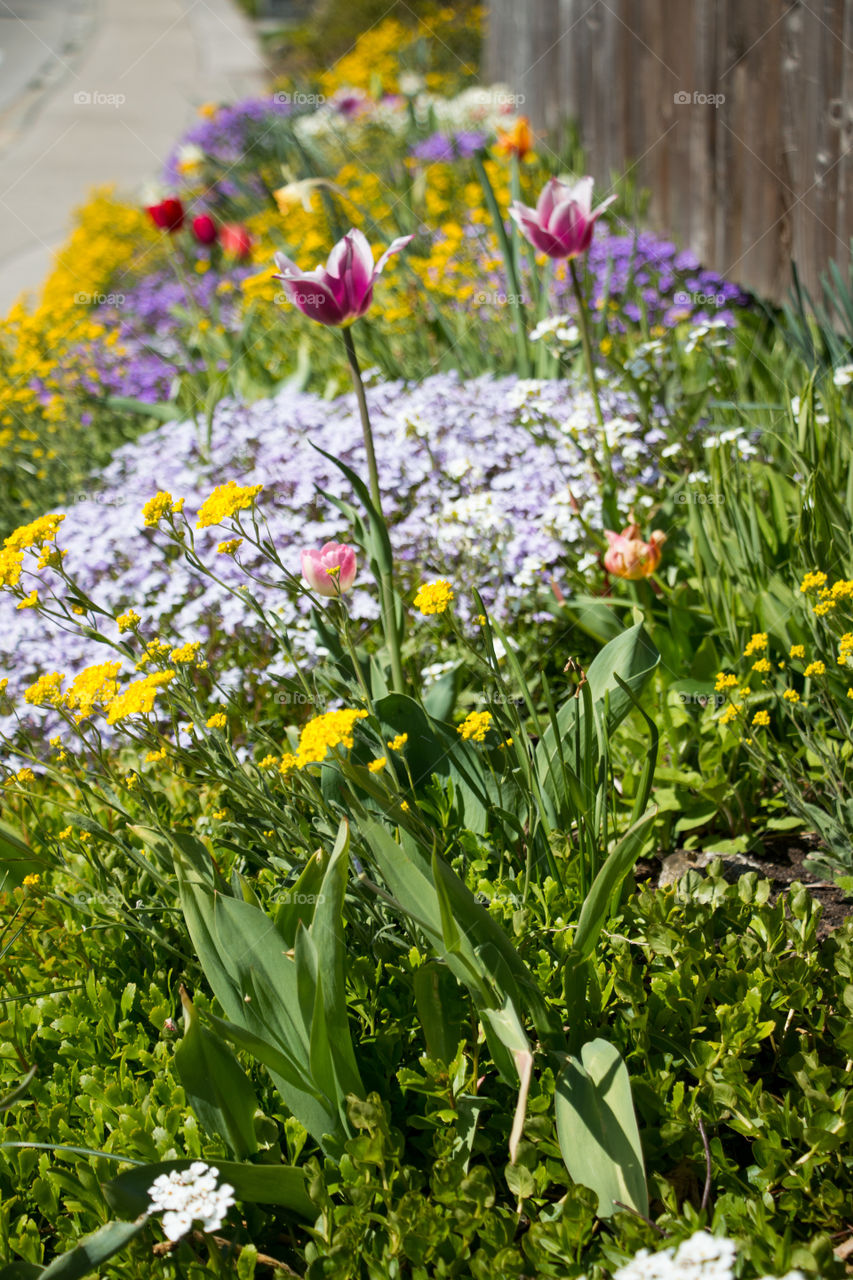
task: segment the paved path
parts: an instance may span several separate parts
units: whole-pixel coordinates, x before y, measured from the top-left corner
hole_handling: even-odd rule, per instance
[[[92,186],[112,182],[132,196],[144,182],[158,175],[163,160],[179,134],[191,123],[201,102],[231,100],[263,90],[264,69],[251,26],[230,0],[0,0],[0,314],[4,314],[23,290],[36,290],[49,269],[52,252],[65,240],[73,208],[83,202]]]

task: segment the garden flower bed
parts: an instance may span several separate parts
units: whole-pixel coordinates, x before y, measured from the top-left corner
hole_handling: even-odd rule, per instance
[[[576,153],[536,137],[509,91],[429,64],[453,39],[453,11],[437,10],[432,45],[423,23],[378,22],[331,71],[235,106],[208,104],[165,162],[164,183],[137,207],[104,190],[86,206],[39,299],[14,309],[0,332],[0,740],[0,1280],[290,1275],[316,1280],[699,1277],[839,1277],[850,1255],[851,1019],[853,808],[849,786],[853,693],[853,539],[849,525],[851,336],[793,311],[773,312],[642,226],[642,194],[619,189],[597,205]],[[831,928],[809,888],[789,876],[780,895],[764,873],[780,840],[834,886]],[[69,298],[70,265],[91,287]],[[659,864],[679,872],[656,889]]]

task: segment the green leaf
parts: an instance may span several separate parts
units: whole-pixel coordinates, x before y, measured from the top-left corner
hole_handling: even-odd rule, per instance
[[[43,1273],[43,1268],[35,1263],[20,1261],[15,1261],[0,1268],[0,1280],[37,1280]]]
[[[450,1021],[447,1012],[452,1002],[452,994],[449,988],[456,986],[455,980],[448,967],[432,959],[416,970],[413,979],[417,1013],[424,1031],[429,1057],[447,1064],[452,1063],[461,1035],[461,1025]]]
[[[564,1162],[574,1181],[588,1187],[598,1195],[598,1216],[607,1217],[618,1211],[617,1201],[648,1217],[648,1200],[641,1147],[627,1069],[617,1049],[600,1038],[584,1044],[579,1057],[568,1057],[556,1083],[555,1107],[558,1139]]]
[[[21,885],[25,876],[43,871],[46,865],[44,859],[38,857],[24,840],[20,831],[5,821],[0,821],[0,891]]]
[[[600,651],[585,673],[595,719],[602,718],[605,734],[612,734],[634,705],[634,700],[649,680],[660,661],[660,655],[646,632],[642,623],[637,623],[610,642]],[[557,711],[558,728],[564,742],[570,738],[575,746],[578,742],[591,744],[591,725],[587,725],[586,702],[571,696]],[[553,727],[548,725],[536,749],[536,767],[544,789],[552,789],[560,771],[556,766],[558,744]],[[570,763],[575,752],[565,751],[566,758]],[[581,758],[582,769],[586,765]]]
[[[203,1127],[210,1136],[221,1136],[232,1153],[239,1157],[252,1156],[258,1149],[254,1128],[254,1116],[259,1105],[250,1081],[227,1045],[203,1027],[191,1001],[182,986],[180,991],[184,1012],[185,1034],[175,1050],[174,1061],[178,1076]]]
[[[355,1093],[362,1097],[364,1090],[357,1064],[350,1031],[346,998],[345,963],[346,948],[343,921],[344,903],[349,877],[349,825],[344,819],[341,823],[322,883],[309,932],[317,954],[318,972],[322,979],[322,1004],[325,1022],[330,1034],[336,1075],[342,1094]]]
[[[56,1259],[39,1273],[39,1280],[76,1280],[89,1275],[125,1246],[144,1229],[149,1220],[144,1208],[135,1222],[114,1221],[107,1224],[79,1244]]]
[[[37,1073],[37,1069],[34,1065],[15,1087],[7,1094],[0,1098],[0,1112],[8,1110],[17,1101],[26,1095],[30,1083]]]
[[[657,809],[653,808],[629,828],[608,856],[595,879],[583,904],[573,942],[574,951],[582,958],[588,957],[593,951],[608,914],[609,906],[614,893],[633,866],[640,854],[650,827],[657,815]]]
[[[316,1218],[316,1210],[305,1189],[305,1169],[284,1165],[256,1165],[217,1160],[214,1166],[218,1171],[220,1183],[233,1185],[235,1197],[242,1202],[280,1205],[308,1220]],[[132,1216],[144,1211],[149,1203],[148,1190],[158,1176],[164,1173],[189,1168],[193,1161],[188,1158],[137,1166],[121,1174],[102,1188],[108,1204],[117,1212]]]

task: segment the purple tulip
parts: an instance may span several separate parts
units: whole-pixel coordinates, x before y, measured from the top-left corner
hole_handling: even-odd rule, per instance
[[[353,229],[332,248],[325,267],[308,272],[301,271],[291,260],[279,253],[274,256],[279,272],[275,278],[280,279],[291,302],[308,317],[320,323],[336,326],[348,324],[364,315],[371,305],[374,284],[389,258],[403,248],[413,239],[412,235],[396,238],[374,266],[373,255],[367,239],[360,230]]]
[[[515,200],[509,212],[525,238],[538,250],[555,259],[573,258],[587,251],[591,242],[596,219],[616,199],[615,195],[609,197],[592,211],[593,177],[588,176],[571,185],[556,178],[550,179],[540,194],[535,211]]]

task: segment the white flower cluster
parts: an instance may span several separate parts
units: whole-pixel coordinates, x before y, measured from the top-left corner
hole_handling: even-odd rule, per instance
[[[632,1260],[613,1274],[613,1280],[733,1280],[737,1247],[734,1241],[722,1236],[716,1236],[701,1230],[675,1248],[670,1248],[654,1253],[643,1249]],[[782,1280],[806,1280],[800,1271],[790,1271]],[[761,1280],[772,1280],[769,1276]]]
[[[530,340],[535,342],[544,340],[545,346],[556,354],[560,355],[573,349],[579,345],[581,339],[580,330],[570,315],[556,315],[540,321],[529,334]]]
[[[199,1221],[203,1230],[209,1232],[221,1228],[228,1209],[235,1203],[233,1187],[225,1182],[217,1187],[218,1169],[197,1160],[187,1168],[158,1176],[148,1190],[150,1201],[147,1212],[151,1214],[162,1214],[163,1231],[169,1240],[176,1241],[189,1232],[194,1222]]]

